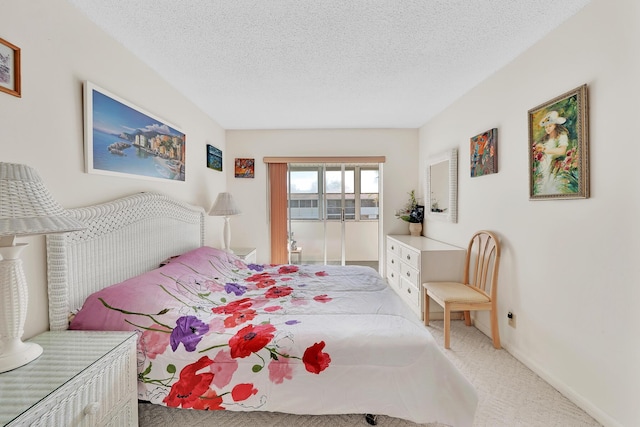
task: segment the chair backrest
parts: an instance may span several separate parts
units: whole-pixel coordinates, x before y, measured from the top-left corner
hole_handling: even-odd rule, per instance
[[[500,259],[500,244],[496,235],[489,231],[482,230],[475,233],[471,239],[467,250],[464,277],[464,283],[475,288],[494,300],[497,292],[498,271]]]

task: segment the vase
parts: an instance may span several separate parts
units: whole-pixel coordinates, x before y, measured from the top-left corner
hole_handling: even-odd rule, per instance
[[[422,231],[422,223],[409,223],[409,231],[411,236],[420,236]]]

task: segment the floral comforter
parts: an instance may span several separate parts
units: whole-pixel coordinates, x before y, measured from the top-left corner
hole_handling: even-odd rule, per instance
[[[471,425],[477,401],[474,389],[442,353],[427,330],[373,269],[359,266],[273,265],[245,264],[235,256],[213,248],[203,247],[171,259],[165,266],[92,294],[70,324],[72,329],[138,331],[138,378],[140,399],[167,406],[194,409],[248,411],[258,410],[302,414],[368,413],[389,415],[420,423],[437,422],[459,426]]]

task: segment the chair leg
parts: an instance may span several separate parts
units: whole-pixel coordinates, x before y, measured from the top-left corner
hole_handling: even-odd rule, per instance
[[[445,304],[444,311],[444,348],[449,350],[450,346],[450,318],[451,316],[450,309],[448,305],[449,304]]]
[[[465,323],[466,326],[472,326],[471,318],[470,315],[470,311],[466,310],[468,311],[464,311],[464,315]]]
[[[424,322],[425,326],[429,326],[430,320],[429,311],[430,299],[425,290],[425,296],[424,311],[423,316],[424,314]]]
[[[490,316],[491,322],[491,330],[494,348],[499,349],[501,348],[497,315],[497,310],[492,308]]]

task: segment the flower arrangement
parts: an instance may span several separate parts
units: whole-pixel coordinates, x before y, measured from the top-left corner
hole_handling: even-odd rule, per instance
[[[396,212],[396,217],[406,222],[413,223],[422,223],[424,216],[424,207],[418,204],[418,202],[415,196],[415,190],[408,193],[410,197],[408,203],[401,209]]]

